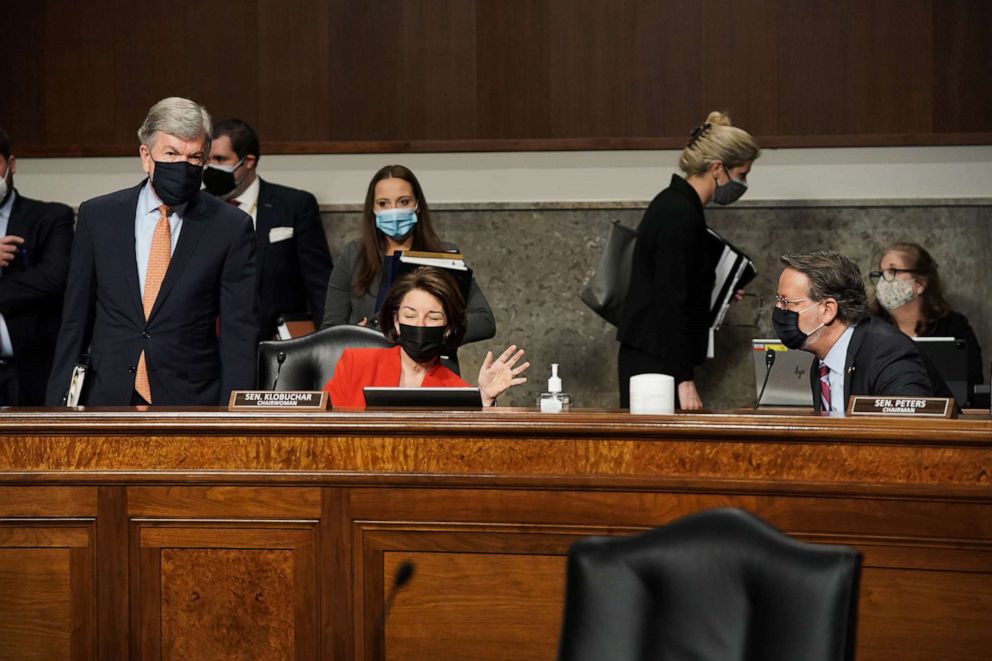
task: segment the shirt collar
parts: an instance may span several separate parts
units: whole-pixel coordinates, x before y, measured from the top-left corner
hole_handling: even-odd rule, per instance
[[[138,208],[143,216],[153,213],[158,213],[159,206],[165,203],[157,196],[154,191],[149,178],[139,194]],[[171,213],[175,214],[182,218],[184,214],[187,203],[182,203],[169,208]]]
[[[239,208],[248,213],[257,203],[260,187],[260,179],[256,174],[251,184],[238,196],[234,198],[239,204]]]
[[[843,374],[846,361],[848,347],[854,332],[855,323],[848,326],[831,348],[827,355],[821,362],[827,365],[831,372]]]

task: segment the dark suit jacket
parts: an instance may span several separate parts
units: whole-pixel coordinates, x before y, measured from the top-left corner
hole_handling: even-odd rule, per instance
[[[673,175],[670,186],[657,195],[646,211],[640,224],[632,262],[630,285],[616,336],[620,342],[660,358],[667,366],[665,372],[679,382],[693,379],[694,367],[705,359],[708,342],[710,303],[714,278],[714,265],[707,251],[707,231],[701,202],[695,190],[681,176]]]
[[[845,361],[844,399],[846,403],[852,395],[934,396],[934,390],[926,368],[913,340],[886,322],[876,317],[868,316],[855,326]],[[818,360],[814,359],[810,375],[810,382],[813,395],[814,408],[818,413],[821,409]]]
[[[307,315],[318,328],[323,320],[326,290],[332,267],[332,263],[315,196],[307,192],[267,182],[261,179],[256,216],[256,228],[261,338],[270,338],[275,334],[278,317],[288,315]],[[292,236],[272,243],[271,238],[272,228],[291,228]],[[288,230],[276,230],[285,234]]]
[[[52,367],[52,359],[60,324],[62,307],[73,237],[73,214],[71,208],[63,204],[36,201],[16,195],[7,227],[7,234],[19,236],[25,239],[16,258],[3,270],[0,279],[0,311],[8,327],[15,357],[22,405],[44,405],[46,383]]]
[[[214,405],[226,402],[231,389],[254,388],[258,318],[256,298],[255,242],[250,219],[245,213],[206,194],[198,194],[186,206],[178,242],[148,321],[144,318],[135,253],[135,210],[142,185],[90,200],[80,207],[58,342],[47,394],[48,405],[61,405],[74,362],[89,349],[93,367],[87,381],[86,405],[129,405],[139,356],[144,349],[154,405]]]

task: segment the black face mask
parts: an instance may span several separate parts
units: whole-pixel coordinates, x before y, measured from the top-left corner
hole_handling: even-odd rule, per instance
[[[203,183],[207,191],[212,195],[223,198],[233,191],[239,183],[235,177],[234,173],[243,163],[245,159],[241,159],[231,170],[224,169],[231,166],[218,167],[213,165],[206,166],[203,173]]]
[[[419,363],[425,363],[437,358],[444,352],[446,347],[445,338],[445,326],[413,326],[400,323],[399,327],[400,331],[397,342],[411,359]]]
[[[203,174],[203,167],[194,165],[184,161],[177,161],[171,163],[156,161],[152,179],[152,185],[156,194],[166,205],[175,206],[189,202],[199,190],[202,182]]]
[[[776,307],[773,311],[772,317],[773,325],[779,339],[784,345],[790,349],[797,350],[802,348],[806,342],[809,336],[824,327],[824,323],[809,333],[805,333],[798,326],[799,312],[783,309]]]

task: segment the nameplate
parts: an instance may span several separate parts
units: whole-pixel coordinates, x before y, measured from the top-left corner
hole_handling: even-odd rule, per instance
[[[268,409],[287,409],[311,411],[326,411],[328,400],[328,393],[320,391],[232,391],[228,407],[229,411]]]
[[[907,397],[851,396],[848,415],[853,416],[880,416],[938,417],[949,418],[956,417],[956,408],[953,398],[920,397]]]

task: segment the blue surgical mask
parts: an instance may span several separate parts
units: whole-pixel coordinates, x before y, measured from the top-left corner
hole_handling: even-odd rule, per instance
[[[388,209],[390,210],[375,211],[376,223],[376,227],[387,236],[395,240],[402,239],[412,231],[418,220],[416,209]]]

